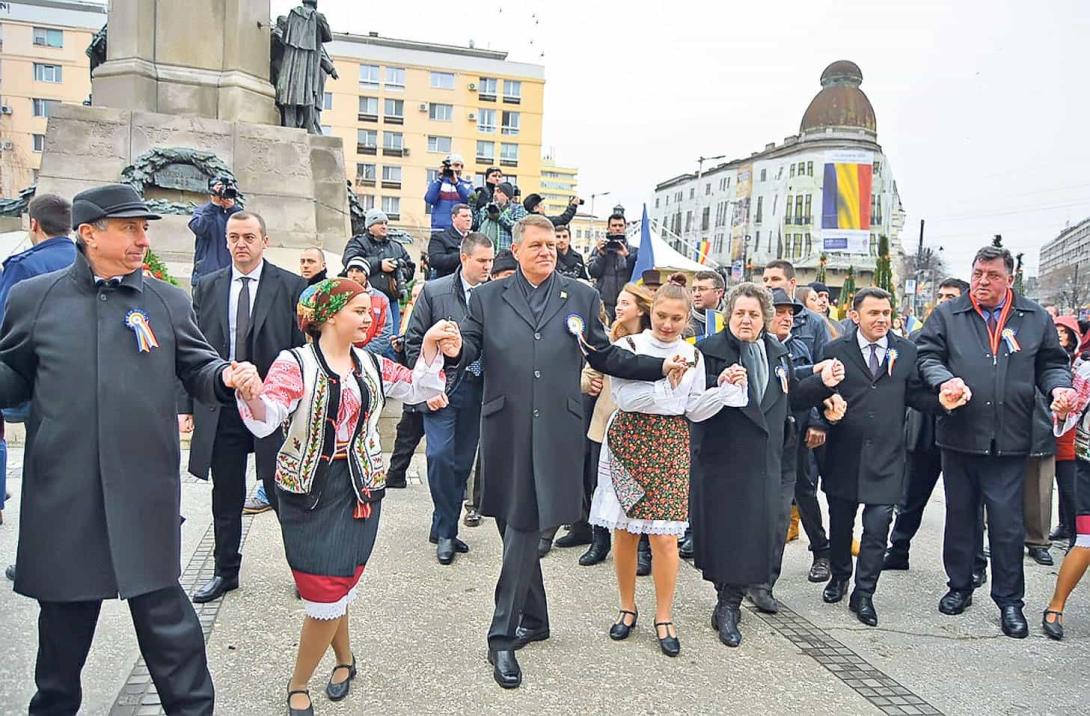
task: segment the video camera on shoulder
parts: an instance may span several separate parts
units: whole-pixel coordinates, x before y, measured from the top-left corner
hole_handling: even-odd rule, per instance
[[[622,235],[607,235],[605,246],[606,250],[615,252],[618,251],[626,245],[626,238]]]
[[[441,176],[448,179],[454,179],[455,174],[453,169],[451,160],[448,159],[444,159],[441,164]]]
[[[239,195],[239,191],[237,182],[233,177],[223,176],[217,176],[209,180],[209,194],[219,198],[236,200]]]

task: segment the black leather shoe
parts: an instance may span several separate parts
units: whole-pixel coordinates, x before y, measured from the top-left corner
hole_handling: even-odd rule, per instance
[[[443,565],[448,565],[452,563],[454,559],[456,549],[452,538],[444,538],[438,540],[436,554],[438,562]]]
[[[729,647],[737,647],[741,644],[742,636],[738,628],[741,617],[740,608],[720,603],[716,606],[712,616],[712,627],[718,631],[720,642]]]
[[[688,532],[679,543],[679,556],[683,559],[689,560],[694,558],[695,550],[693,539],[691,532]]]
[[[464,542],[458,538],[452,538],[456,553],[461,554],[469,553],[470,549],[469,546]],[[431,544],[438,544],[438,539],[434,532],[429,535],[429,540]]]
[[[1021,608],[1016,606],[1007,606],[1001,608],[1001,627],[1004,634],[1009,637],[1021,639],[1028,637],[1028,624]]]
[[[591,544],[592,542],[592,531],[589,525],[575,525],[563,536],[555,540],[554,546],[558,548],[568,548]]]
[[[869,626],[877,626],[878,622],[878,617],[871,596],[858,593],[853,593],[849,600],[849,609],[856,614],[859,621]]]
[[[287,695],[288,711],[289,716],[314,716],[313,704],[310,698],[309,691],[307,690],[289,690]],[[291,706],[291,702],[292,696],[297,694],[302,694],[307,696],[308,702],[308,707],[301,709],[296,709]]]
[[[326,686],[325,690],[328,697],[331,701],[339,701],[345,699],[349,692],[351,681],[355,678],[357,673],[356,666],[356,660],[353,654],[352,664],[338,664],[334,668],[329,681]],[[337,671],[343,669],[348,670],[349,676],[343,681],[336,684],[333,680],[333,676],[335,676]]]
[[[522,673],[513,650],[489,650],[488,662],[494,666],[494,678],[497,684],[506,689],[514,689],[520,686],[522,678]]]
[[[15,581],[16,575],[16,564],[11,564],[6,567],[5,571],[5,575],[7,579],[11,581]]]
[[[609,531],[604,528],[598,527],[593,527],[592,542],[588,550],[579,558],[578,563],[582,566],[592,566],[600,563],[607,558],[611,547],[611,539]]]
[[[530,643],[547,640],[551,636],[548,627],[532,630],[522,626],[516,627],[515,636],[517,641],[514,647],[515,650],[520,649]]]
[[[1049,609],[1043,611],[1042,622],[1042,628],[1046,635],[1052,639],[1059,641],[1063,639],[1064,631],[1062,620],[1063,612]],[[1048,615],[1054,615],[1055,619],[1051,622]]]
[[[651,573],[652,555],[649,544],[645,544],[641,542],[638,547],[637,554],[637,576],[646,576]]]
[[[405,478],[391,480],[388,478],[385,484],[385,488],[402,489],[407,488],[407,482]]]
[[[1061,524],[1056,526],[1049,534],[1049,539],[1052,541],[1056,541],[1065,542],[1069,540],[1070,535],[1067,527]]]
[[[216,599],[222,596],[227,592],[237,589],[239,585],[238,578],[226,579],[222,577],[216,576],[192,594],[192,601],[199,604],[208,602]]]
[[[1044,566],[1054,566],[1054,561],[1048,547],[1032,546],[1028,548],[1028,552],[1031,558],[1037,563]]]
[[[972,591],[966,591],[950,590],[941,599],[939,603],[939,611],[944,614],[951,615],[957,615],[963,613],[972,603]]]
[[[988,578],[986,569],[978,571],[974,571],[972,575],[972,582],[975,590],[976,589],[980,588],[986,583]]]
[[[780,603],[775,598],[769,589],[762,587],[757,587],[749,589],[747,595],[752,603],[756,606],[758,610],[764,613],[774,614],[778,613],[781,607]]]
[[[903,571],[909,569],[909,560],[907,555],[888,550],[884,556],[882,570],[889,570]]]
[[[467,527],[476,527],[480,525],[482,521],[482,517],[476,508],[467,507],[465,515],[463,519],[463,524]]]
[[[638,620],[638,613],[634,611],[630,611],[621,609],[619,616],[619,620],[610,627],[609,634],[610,638],[615,641],[625,640],[636,627]],[[628,614],[632,616],[631,624],[627,622]]]
[[[675,631],[675,635],[670,636],[670,627],[675,625],[671,622],[655,622],[656,635],[659,642],[661,651],[666,655],[670,657],[677,657],[680,653],[681,647]],[[660,627],[662,627],[666,636],[658,636]]]
[[[553,545],[552,538],[539,537],[538,554],[539,559],[544,558],[551,550]]]
[[[814,583],[827,582],[831,577],[831,566],[828,557],[815,557],[808,574],[808,581]]]
[[[827,603],[837,603],[841,601],[846,594],[849,583],[849,579],[840,579],[833,576],[823,590],[822,595],[823,601]]]

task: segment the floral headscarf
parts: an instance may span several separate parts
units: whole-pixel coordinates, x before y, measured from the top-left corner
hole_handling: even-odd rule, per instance
[[[306,334],[309,329],[319,327],[341,310],[356,296],[365,292],[364,288],[354,281],[346,278],[333,278],[324,280],[305,289],[301,295],[297,307],[297,313],[301,330]]]

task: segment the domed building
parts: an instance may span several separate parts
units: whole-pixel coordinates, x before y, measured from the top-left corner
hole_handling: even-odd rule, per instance
[[[798,133],[752,154],[662,182],[655,189],[651,214],[657,231],[678,250],[693,257],[706,245],[710,261],[731,268],[735,278],[747,271],[756,276],[767,262],[778,259],[790,260],[796,268],[800,284],[812,281],[824,263],[826,282],[836,292],[850,266],[860,287],[871,284],[882,236],[888,239],[894,272],[900,267],[901,235],[905,217],[890,165],[878,142],[876,112],[862,88],[863,73],[856,63],[841,59],[827,66],[820,76],[820,89],[803,112]]]

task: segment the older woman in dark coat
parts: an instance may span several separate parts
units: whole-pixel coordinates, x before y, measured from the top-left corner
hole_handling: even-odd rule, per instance
[[[749,282],[735,287],[728,297],[728,329],[701,342],[708,384],[714,384],[741,366],[747,371],[750,401],[744,409],[726,408],[707,421],[693,424],[692,448],[691,510],[696,564],[706,579],[717,586],[718,600],[712,622],[727,646],[738,646],[742,640],[738,628],[741,601],[747,586],[768,583],[772,570],[772,540],[786,538],[777,532],[782,450],[791,430],[790,413],[822,403],[843,376],[843,365],[829,363],[820,374],[796,381],[788,350],[765,330],[774,312],[769,291]]]

